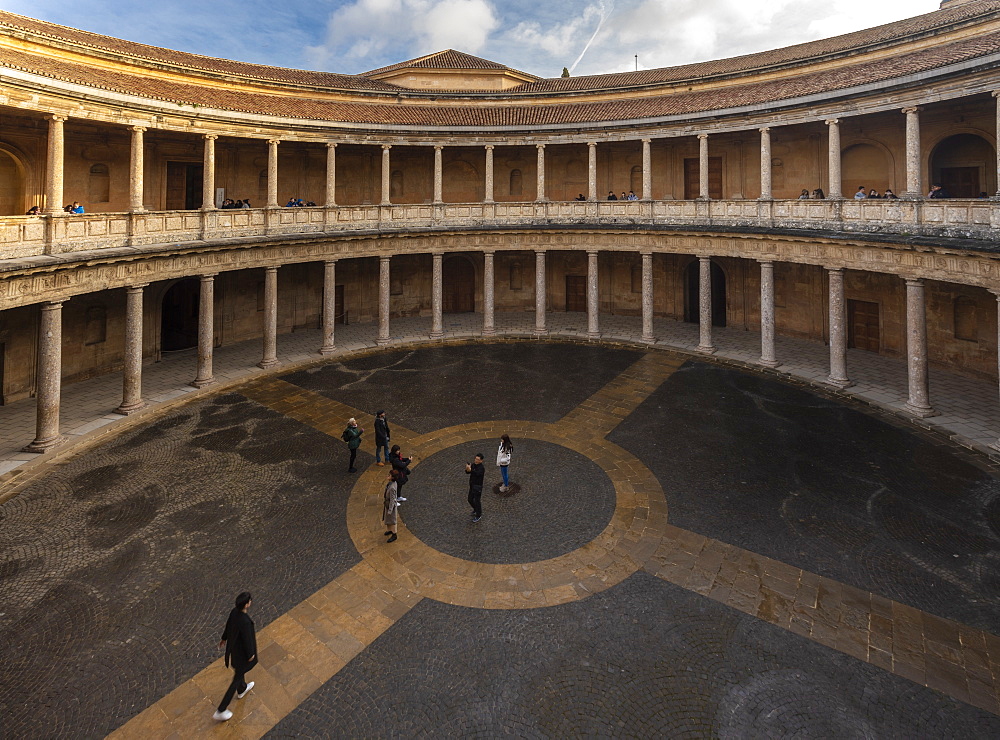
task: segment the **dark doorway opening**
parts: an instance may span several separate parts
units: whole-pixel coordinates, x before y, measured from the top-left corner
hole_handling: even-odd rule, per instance
[[[0,406],[5,405],[5,397],[4,390],[5,386],[4,382],[5,372],[5,362],[6,350],[5,343],[0,343]]]
[[[186,349],[197,346],[198,334],[198,317],[200,298],[200,285],[198,280],[191,279],[177,282],[169,288],[163,298],[161,316],[161,351],[173,351]]]
[[[696,158],[686,158],[684,162],[685,199],[690,200],[698,199],[700,193],[700,160]],[[722,157],[709,157],[708,179],[709,189],[709,199],[722,199]]]
[[[726,302],[726,289],[725,274],[715,262],[711,262],[711,290],[712,326],[724,327],[727,325]],[[684,320],[689,323],[700,323],[700,280],[699,261],[695,260],[686,267],[685,291],[686,295]]]
[[[442,288],[443,312],[448,313],[466,313],[475,311],[475,271],[473,265],[467,258],[459,256],[445,260],[443,266],[443,284]]]
[[[950,197],[959,198],[977,198],[981,192],[980,181],[980,173],[978,167],[941,167],[939,181],[945,191]]]
[[[970,133],[960,133],[945,138],[934,149],[930,159],[930,174],[933,181],[942,185],[949,197],[960,198],[978,198],[982,192],[993,193],[996,189],[996,151],[991,143],[978,135]]]
[[[203,165],[189,162],[168,162],[167,166],[165,210],[195,210],[200,208],[203,203],[202,193],[203,183]]]
[[[568,312],[584,312],[587,310],[586,291],[586,276],[573,276],[567,275],[565,279],[566,281],[566,306],[565,310]]]
[[[847,303],[848,315],[848,347],[875,352],[879,352],[880,348],[879,307],[878,303],[849,299]]]

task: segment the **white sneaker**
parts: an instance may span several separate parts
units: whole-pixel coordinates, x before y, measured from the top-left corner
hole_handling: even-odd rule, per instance
[[[241,700],[253,687],[255,682],[251,681],[247,683],[246,688],[242,693],[237,693],[236,698]]]
[[[233,717],[233,712],[227,709],[223,711],[216,711],[213,715],[213,719],[219,721],[226,721]]]
[[[403,497],[397,497],[397,502],[403,502],[407,501],[407,498]]]
[[[501,492],[505,492],[508,490],[508,486],[504,485],[500,485],[499,490]]]

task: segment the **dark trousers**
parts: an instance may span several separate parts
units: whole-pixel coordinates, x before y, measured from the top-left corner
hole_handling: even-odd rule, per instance
[[[355,463],[357,454],[357,448],[353,448],[355,449],[350,449],[350,454],[349,469],[353,469],[355,467]]]
[[[470,487],[468,498],[468,502],[474,511],[474,515],[478,517],[482,515],[481,501],[482,491],[482,485],[474,485]]]
[[[241,693],[245,691],[247,686],[245,679],[245,675],[248,669],[240,670],[234,667],[234,677],[223,698],[218,708],[220,712],[225,711],[231,701],[236,693]]]

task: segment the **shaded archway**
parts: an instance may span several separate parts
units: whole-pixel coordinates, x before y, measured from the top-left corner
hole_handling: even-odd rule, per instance
[[[700,275],[699,260],[693,260],[687,267],[685,271],[685,310],[684,321],[691,323],[700,323]],[[726,312],[726,286],[725,275],[722,269],[714,261],[711,262],[712,326],[725,327],[727,319]]]
[[[475,270],[470,260],[464,256],[454,256],[445,260],[443,264],[443,284],[442,289],[443,309],[444,313],[466,313],[475,311]]]
[[[161,351],[173,351],[191,348],[197,345],[200,282],[194,278],[177,282],[168,289],[164,295],[161,309]]]
[[[970,133],[959,133],[946,138],[937,144],[932,153],[930,163],[930,173],[932,182],[941,184],[949,196],[959,198],[978,198],[982,192],[995,193],[997,188],[995,167],[996,157],[993,146],[980,136]]]
[[[25,181],[23,168],[20,162],[7,152],[0,148],[0,215],[22,215],[25,210]]]
[[[862,185],[865,189],[866,193],[875,188],[881,194],[888,188],[893,188],[893,165],[886,151],[877,145],[866,143],[859,143],[845,149],[842,156],[842,175],[841,188],[845,197],[851,198]]]

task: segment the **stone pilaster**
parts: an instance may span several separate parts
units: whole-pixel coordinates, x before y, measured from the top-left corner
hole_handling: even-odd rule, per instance
[[[587,294],[587,302],[588,338],[600,338],[599,323],[599,290],[598,257],[598,251],[588,251]]]
[[[144,287],[148,284],[139,284],[126,288],[126,298],[123,385],[123,398],[121,404],[115,411],[120,414],[129,415],[147,406],[142,399],[143,306]]]
[[[277,366],[279,362],[277,358],[277,324],[278,302],[277,277],[278,267],[265,267],[263,345],[262,359],[257,366],[266,369]]]
[[[60,443],[64,439],[60,432],[61,370],[62,324],[62,302],[46,302],[41,305],[37,352],[36,387],[36,436],[33,442],[24,448],[24,452],[44,453]]]
[[[536,202],[543,202],[547,200],[545,186],[545,144],[536,144],[537,151],[536,164]]]
[[[546,322],[546,304],[547,294],[546,283],[545,250],[535,250],[536,259],[535,268],[535,305],[536,323],[534,331],[534,335],[543,335],[547,334]]]
[[[485,169],[485,182],[484,203],[493,203],[495,190],[494,179],[494,145],[485,145],[485,156],[486,160]]]
[[[906,291],[907,355],[908,373],[908,399],[903,409],[916,416],[923,418],[936,415],[929,401],[928,355],[924,279],[905,279]]]
[[[597,183],[597,142],[588,142],[588,201],[594,201],[598,200]]]
[[[202,210],[215,210],[216,206],[215,201],[216,166],[215,145],[218,136],[214,134],[207,134],[203,136],[204,141],[203,162],[203,197]]]
[[[327,149],[326,176],[326,185],[325,204],[328,208],[336,206],[336,153],[337,143],[327,142]]]
[[[439,253],[432,253],[432,326],[430,334],[430,338],[439,338],[444,336],[443,327],[443,254]]]
[[[1000,91],[994,91],[992,95],[996,101],[995,106],[995,115],[996,125],[995,129],[996,135],[996,141],[1000,142]],[[996,153],[997,158],[996,163],[996,168],[998,188],[995,195],[996,199],[1000,199],[1000,146],[996,146]]]
[[[834,118],[825,121],[828,128],[828,176],[827,199],[843,199],[841,161],[842,157],[839,119]]]
[[[443,153],[442,155],[443,146],[434,146],[434,162],[433,185],[433,203],[438,204],[443,203]]]
[[[829,326],[830,370],[827,380],[829,384],[842,388],[850,387],[854,383],[848,378],[846,365],[847,333],[846,328],[847,322],[846,305],[844,291],[844,270],[840,268],[828,268],[829,288]]]
[[[653,332],[653,282],[652,265],[653,255],[649,251],[641,254],[642,264],[642,342],[654,343],[656,338]]]
[[[324,262],[324,280],[322,314],[322,326],[323,342],[318,354],[327,355],[336,351],[335,336],[336,312],[336,260],[329,260]]]
[[[760,261],[761,277],[761,320],[761,351],[760,364],[769,367],[776,367],[781,364],[776,358],[775,345],[775,306],[774,283],[774,263],[770,261]]]
[[[131,135],[130,164],[129,175],[129,210],[134,213],[145,211],[144,204],[144,137],[145,127],[139,126],[130,127]]]
[[[906,118],[906,146],[905,153],[906,175],[906,190],[901,196],[908,198],[922,198],[924,194],[921,175],[920,129],[919,114],[920,108],[916,107],[901,109]]]
[[[390,155],[391,145],[382,144],[381,169],[381,205],[389,205],[391,202],[391,180]]]
[[[698,134],[699,146],[699,200],[709,200],[710,196],[709,177],[709,159],[708,134]]]
[[[710,355],[716,351],[712,338],[712,295],[711,272],[711,257],[699,257],[699,344],[696,349],[700,352]]]
[[[64,139],[64,123],[68,117],[56,115],[49,116],[46,169],[46,203],[44,213],[52,215],[63,214],[64,154],[65,150]]]
[[[198,388],[206,386],[215,382],[213,371],[214,329],[214,283],[215,273],[200,276],[199,316],[198,327],[197,374],[191,385]]]
[[[772,167],[771,144],[771,131],[769,127],[763,127],[759,129],[760,135],[760,169],[761,191],[759,200],[773,200],[772,187]]]
[[[642,141],[642,200],[652,200],[652,182],[651,159],[651,139],[645,137]]]
[[[390,304],[390,256],[379,256],[379,328],[376,343],[380,345],[387,345],[390,340],[390,326],[389,322]]]
[[[493,251],[484,251],[484,282],[483,305],[483,336],[492,336],[496,335],[495,320],[495,276],[494,259],[495,255]]]
[[[997,301],[997,309],[998,343],[997,345],[998,349],[998,367],[1000,367],[1000,290],[993,291]],[[996,451],[1000,451],[1000,438],[989,446]]]
[[[268,164],[267,187],[267,208],[278,208],[278,146],[281,140],[275,139],[268,139]]]

